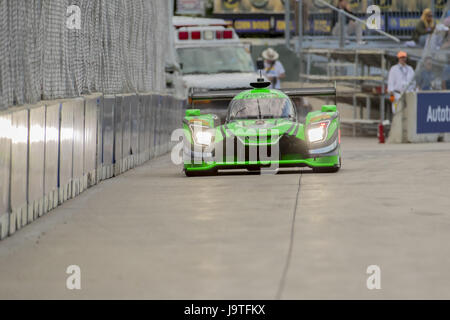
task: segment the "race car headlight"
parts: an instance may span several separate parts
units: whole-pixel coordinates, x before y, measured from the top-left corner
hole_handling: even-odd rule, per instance
[[[201,131],[197,131],[195,134],[195,139],[197,143],[197,144],[206,145],[210,145],[212,141],[212,134],[209,132]]]
[[[328,122],[322,122],[315,124],[311,125],[307,132],[308,136],[308,140],[312,143],[317,142],[324,141],[327,135]]]
[[[190,126],[191,130],[193,139],[195,144],[199,145],[208,146],[212,144],[214,140],[214,136],[212,132],[211,133],[211,128],[203,126],[197,125],[192,125]]]

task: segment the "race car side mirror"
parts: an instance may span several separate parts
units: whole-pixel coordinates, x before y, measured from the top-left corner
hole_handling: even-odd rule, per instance
[[[199,116],[201,115],[201,113],[200,109],[187,109],[185,114],[187,118],[188,117],[192,117]]]
[[[322,112],[337,112],[337,108],[336,105],[323,105],[321,109]]]

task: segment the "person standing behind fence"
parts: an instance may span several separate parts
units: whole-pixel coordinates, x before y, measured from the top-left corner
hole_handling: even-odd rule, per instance
[[[424,68],[419,74],[417,82],[418,88],[423,91],[431,90],[435,89],[432,83],[436,80],[436,76],[433,71],[433,61],[431,57],[426,57],[425,59]]]
[[[390,70],[388,78],[388,92],[395,97],[395,101],[398,101],[403,91],[411,92],[415,90],[416,85],[414,80],[415,74],[413,68],[407,64],[407,52],[400,51],[397,55],[398,60],[398,64],[394,65]],[[393,113],[395,113],[395,108],[393,102]]]
[[[352,13],[350,5],[347,0],[338,0],[337,6],[335,6],[339,9],[343,10],[348,13],[350,14],[354,14]],[[334,11],[333,12],[333,19],[335,24],[339,23],[338,22],[338,12]],[[350,18],[346,17],[344,17],[345,25],[347,25],[351,22]]]
[[[262,52],[262,56],[264,60],[265,68],[262,73],[271,83],[270,88],[275,89],[281,89],[281,83],[280,79],[285,78],[285,70],[282,64],[279,60],[279,55],[273,48],[268,48]]]
[[[344,15],[344,32],[349,36],[353,35],[357,37],[358,44],[366,44],[362,39],[362,27],[359,23],[352,20],[348,17]],[[333,11],[333,22],[332,22],[334,26],[332,30],[333,36],[338,36],[340,31],[339,18],[339,14],[337,11]],[[355,14],[351,11],[351,7],[348,0],[339,0],[336,7],[341,10],[345,11],[346,13],[354,15]]]
[[[426,45],[427,38],[433,33],[436,26],[433,18],[433,14],[431,10],[431,9],[428,8],[424,10],[420,20],[417,24],[412,36],[415,43],[423,47]]]

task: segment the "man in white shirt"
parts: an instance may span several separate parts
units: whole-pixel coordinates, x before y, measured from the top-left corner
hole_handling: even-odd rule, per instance
[[[271,48],[269,48],[263,51],[262,56],[265,61],[265,68],[262,73],[271,83],[270,88],[275,89],[281,89],[281,83],[280,79],[285,78],[285,70],[283,66],[279,60],[278,62],[279,55],[276,51]]]
[[[399,63],[393,66],[390,70],[388,80],[388,91],[392,96],[393,94],[397,102],[401,95],[404,91],[410,92],[414,91],[416,87],[416,83],[414,79],[415,73],[412,67],[407,64],[407,52],[400,51],[397,56]]]

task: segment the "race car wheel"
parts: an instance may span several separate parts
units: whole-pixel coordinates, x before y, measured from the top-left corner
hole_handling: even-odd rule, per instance
[[[217,174],[217,170],[208,170],[202,171],[204,170],[196,171],[192,171],[184,170],[185,175],[188,177],[192,177],[209,176],[213,176]]]

